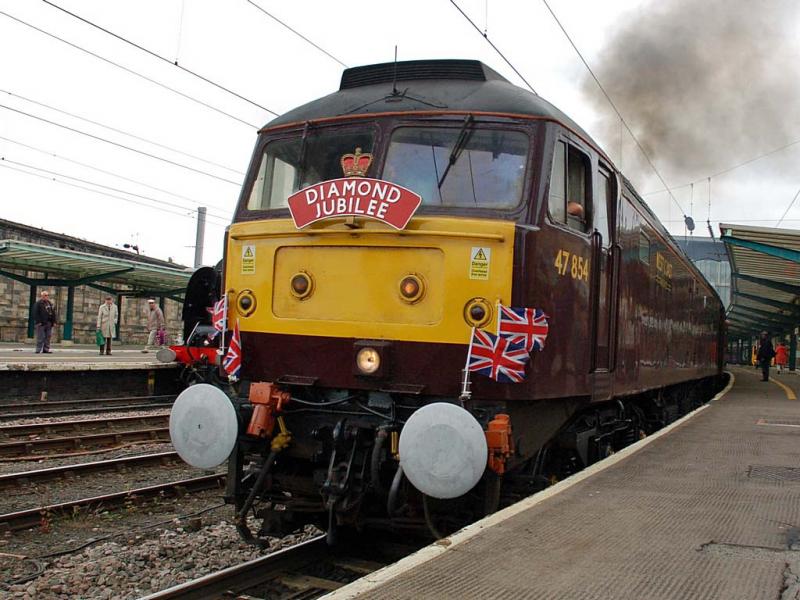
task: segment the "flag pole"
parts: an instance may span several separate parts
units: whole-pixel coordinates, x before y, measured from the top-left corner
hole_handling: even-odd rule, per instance
[[[462,405],[471,398],[471,387],[469,365],[473,344],[475,329],[473,326],[471,330],[469,346],[464,368],[462,372],[462,387],[459,399],[461,401]]]
[[[225,345],[226,341],[225,340],[227,328],[228,310],[228,296],[227,292],[224,292],[223,299],[223,311],[224,317],[222,321],[223,326],[222,326],[220,346],[218,352],[220,356],[224,357],[225,353],[226,346]]]

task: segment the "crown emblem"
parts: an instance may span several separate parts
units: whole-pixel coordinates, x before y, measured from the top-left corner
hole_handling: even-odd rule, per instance
[[[372,161],[372,154],[368,153],[362,153],[360,147],[356,147],[355,153],[343,155],[340,160],[341,166],[345,177],[364,177]]]

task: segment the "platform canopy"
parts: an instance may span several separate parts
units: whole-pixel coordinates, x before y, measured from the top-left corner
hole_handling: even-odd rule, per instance
[[[59,285],[58,280],[68,281],[73,285],[101,282],[108,284],[118,284],[124,287],[114,291],[141,292],[156,295],[178,295],[182,293],[192,274],[191,270],[158,265],[132,260],[85,253],[13,240],[0,240],[0,274],[17,279],[20,275],[4,272],[10,269],[47,273],[47,280],[50,285]]]
[[[123,296],[153,296],[172,299],[181,302],[187,284],[192,274],[192,270],[161,264],[93,254],[14,240],[0,240],[0,275],[29,285],[31,290],[28,329],[29,338],[33,335],[33,306],[36,299],[37,286],[64,287],[68,289],[66,316],[64,323],[64,340],[71,340],[74,296],[76,286],[87,285],[117,296],[120,302]],[[30,272],[45,274],[32,276]]]
[[[786,229],[755,227],[731,224],[720,224],[721,238],[725,244],[732,270],[732,300],[727,315],[730,325],[730,336],[749,337],[765,330],[774,335],[793,334],[800,323],[800,231]]]

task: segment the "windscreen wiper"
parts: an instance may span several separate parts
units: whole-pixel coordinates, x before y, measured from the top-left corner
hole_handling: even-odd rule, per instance
[[[465,119],[455,143],[451,151],[447,165],[438,182],[438,187],[440,190],[451,168],[457,161],[461,153],[472,135],[473,130],[471,126],[474,122],[474,118],[472,115],[468,115]]]

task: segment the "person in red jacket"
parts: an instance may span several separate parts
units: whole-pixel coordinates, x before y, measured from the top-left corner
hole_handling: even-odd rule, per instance
[[[775,350],[775,361],[777,368],[777,373],[781,374],[784,367],[786,367],[788,363],[788,352],[787,348],[783,342],[779,342],[779,343]]]

